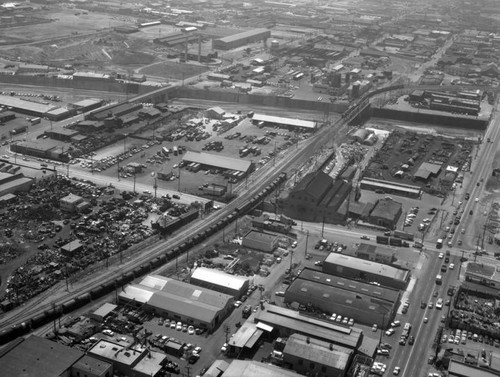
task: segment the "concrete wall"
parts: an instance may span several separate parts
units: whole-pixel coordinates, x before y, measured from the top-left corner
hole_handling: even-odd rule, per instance
[[[423,112],[408,112],[391,109],[381,108],[372,108],[372,116],[379,118],[399,120],[404,121],[424,123],[436,125],[478,129],[482,130],[487,128],[489,120],[469,118],[465,118],[455,117],[451,115],[432,114]]]
[[[84,80],[80,79],[76,80],[61,79],[56,77],[34,76],[10,75],[0,75],[0,82],[7,84],[23,85],[38,86],[60,88],[66,88],[86,90],[93,90],[105,92],[126,93],[133,95],[146,93],[155,89],[157,89],[153,87],[142,86],[136,83],[130,83],[126,84],[118,82],[99,80]]]
[[[251,94],[241,93],[230,91],[221,91],[201,89],[190,87],[181,87],[169,95],[180,98],[194,98],[198,99],[246,104],[265,106],[289,108],[308,110],[323,112],[341,113],[347,109],[347,104],[334,104],[327,102],[321,102],[310,100],[303,100],[272,95]]]

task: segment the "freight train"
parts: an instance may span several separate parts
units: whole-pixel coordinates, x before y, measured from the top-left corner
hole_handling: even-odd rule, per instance
[[[117,278],[106,282],[86,292],[82,292],[80,296],[60,304],[55,305],[50,309],[36,315],[23,322],[11,326],[4,329],[0,332],[0,345],[6,344],[20,336],[24,335],[35,329],[59,318],[65,314],[67,314],[107,294],[120,287],[129,283],[134,279],[140,277],[174,259],[188,250],[224,228],[241,216],[243,216],[258,205],[261,201],[288,179],[286,173],[282,172],[274,181],[252,198],[246,200],[241,203],[230,213],[221,220],[195,234],[176,247],[167,251],[163,254],[143,263],[142,265],[129,272],[123,274]]]

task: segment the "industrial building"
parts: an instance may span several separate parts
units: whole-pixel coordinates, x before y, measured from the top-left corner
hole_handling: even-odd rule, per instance
[[[52,130],[45,131],[45,135],[52,139],[67,142],[71,142],[74,138],[75,136],[79,135],[79,132],[75,130],[63,128],[62,127],[60,128],[56,128]]]
[[[60,161],[65,162],[69,161],[67,147],[65,151],[64,146],[61,146],[59,142],[53,140],[45,139],[47,140],[26,141],[11,143],[10,147],[11,151],[25,155]]]
[[[138,284],[132,284],[125,287],[119,295],[119,302],[143,307],[144,310],[167,318],[172,318],[178,321],[211,331],[221,324],[224,318],[229,315],[233,307],[234,298],[232,296],[172,279],[157,275],[151,275],[146,277]]]
[[[352,188],[351,184],[343,180],[335,180],[330,176],[319,169],[318,171],[307,174],[291,191],[286,201],[284,212],[285,215],[291,218],[304,221],[321,222],[339,224],[345,222],[345,214],[340,212],[340,207],[348,197]]]
[[[397,202],[388,197],[383,199],[379,199],[375,204],[368,217],[367,221],[372,224],[390,229],[395,229],[398,222],[402,214],[402,203]]]
[[[4,195],[22,191],[23,192],[29,191],[34,182],[34,179],[26,177],[21,173],[12,174],[4,172],[0,172],[0,196],[4,196]],[[4,164],[0,162],[0,167]]]
[[[351,349],[355,349],[359,347],[363,341],[363,335],[361,329],[354,327],[348,327],[310,316],[304,315],[295,310],[276,306],[276,305],[267,304],[264,309],[259,310],[250,317],[249,320],[253,319],[258,324],[259,322],[269,326],[272,332],[272,337],[287,337],[296,333],[331,342],[334,344]],[[373,347],[373,352],[376,346],[376,341]]]
[[[357,323],[368,325],[376,324],[382,327],[386,327],[395,315],[399,302],[399,293],[395,291],[361,282],[341,278],[309,269],[305,269],[298,278],[294,280],[285,293],[284,303],[296,303],[311,306],[326,313],[346,316],[353,319]],[[383,296],[387,292],[387,297]]]
[[[198,41],[199,37],[197,34],[187,33],[180,31],[176,31],[163,36],[158,38],[153,39],[153,43],[159,44],[170,47],[173,47],[179,45],[183,45],[187,43],[192,43]]]
[[[40,116],[44,116],[47,112],[55,108],[57,106],[51,105],[46,105],[39,103],[25,100],[18,98],[12,96],[0,95],[0,105],[13,109],[14,111],[28,115]]]
[[[266,115],[262,114],[254,114],[251,121],[255,124],[260,124],[258,123],[263,122],[263,126],[270,126],[274,127],[276,126],[286,128],[290,130],[313,131],[317,129],[317,123],[313,121],[309,121],[297,119]]]
[[[279,237],[275,234],[263,232],[255,230],[250,230],[243,238],[242,242],[242,246],[252,249],[267,252],[271,252],[275,250],[279,243]]]
[[[69,118],[70,117],[76,115],[76,111],[73,109],[63,108],[59,107],[59,108],[52,109],[45,113],[45,117],[52,121],[58,121]]]
[[[354,255],[358,258],[385,264],[392,264],[396,259],[395,252],[392,248],[380,247],[379,245],[375,245],[363,243],[360,243],[355,251]]]
[[[257,376],[264,377],[298,377],[296,372],[273,365],[257,361],[247,360],[240,360],[234,359],[223,373],[217,375],[225,377],[253,377]],[[206,375],[215,376],[215,374],[210,374],[208,370]]]
[[[244,159],[233,158],[219,155],[202,152],[198,153],[199,152],[188,151],[183,157],[183,164],[195,163],[199,163],[203,167],[217,168],[225,170],[230,170],[242,172],[246,174],[250,172],[253,167],[252,162]]]
[[[159,376],[162,368],[162,364],[167,357],[164,353],[150,350],[148,347],[138,344],[126,346],[103,339],[101,339],[88,350],[88,355],[99,360],[112,364],[114,371],[126,376],[147,377],[152,377]]]
[[[84,356],[72,366],[71,371],[72,376],[98,377],[104,377],[113,375],[113,366],[111,363],[101,360],[95,358],[87,355]]]
[[[249,279],[241,276],[232,275],[219,270],[202,267],[198,267],[192,272],[189,283],[202,287],[230,295],[237,299],[244,295],[248,291],[249,285]]]
[[[500,290],[500,273],[494,265],[490,264],[479,263],[473,262],[468,262],[465,271],[465,279],[466,281],[486,286],[496,290]]]
[[[70,106],[74,108],[77,112],[82,113],[90,111],[95,109],[99,107],[103,104],[104,101],[100,99],[90,98],[91,99],[87,99],[70,104]]]
[[[207,109],[205,112],[205,116],[212,119],[222,119],[226,112],[221,108],[219,107],[214,107]]]
[[[413,198],[417,199],[421,197],[422,192],[421,188],[418,186],[404,184],[371,178],[363,178],[360,182],[360,188],[362,189],[374,191],[378,193],[395,195]]]
[[[436,178],[439,174],[441,170],[441,165],[433,163],[425,162],[423,162],[418,169],[414,174],[414,179],[419,180],[426,182],[431,178]]]
[[[343,277],[354,280],[358,280],[368,282],[373,282],[395,289],[404,290],[409,282],[411,274],[409,270],[394,267],[379,263],[377,263],[354,257],[336,253],[330,253],[325,260],[323,264],[323,272],[329,274]]]
[[[0,357],[0,371],[1,376],[18,377],[32,376],[41,377],[69,376],[73,365],[84,356],[83,352],[74,348],[69,347],[42,337],[32,335],[25,339],[21,339],[11,347],[4,350]]]
[[[342,346],[334,345],[330,342],[309,337],[299,334],[293,334],[287,339],[283,354],[283,362],[285,366],[297,372],[302,375],[312,375],[318,377],[341,377],[345,376],[353,355],[353,350]]]
[[[102,121],[105,119],[113,116],[118,117],[125,115],[138,110],[142,109],[142,104],[136,104],[122,103],[118,104],[110,105],[92,112],[85,116],[85,120],[91,120]]]
[[[73,194],[69,194],[64,197],[60,199],[60,207],[62,211],[69,212],[77,212],[87,207],[89,203],[85,202],[83,198],[77,195]]]
[[[236,48],[252,43],[259,41],[264,41],[272,35],[269,29],[259,28],[246,31],[218,39],[213,40],[213,48],[220,50],[228,50]]]

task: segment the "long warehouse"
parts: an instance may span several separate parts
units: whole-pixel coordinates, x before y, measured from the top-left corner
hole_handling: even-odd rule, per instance
[[[251,171],[252,163],[251,161],[212,154],[201,152],[200,153],[196,152],[189,151],[184,155],[183,160],[186,163],[198,163],[205,167],[221,168],[219,169],[239,171],[246,174]]]

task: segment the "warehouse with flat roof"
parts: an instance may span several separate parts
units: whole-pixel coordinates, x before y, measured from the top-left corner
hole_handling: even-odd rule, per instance
[[[84,354],[82,351],[61,344],[42,337],[32,335],[11,348],[5,350],[0,356],[0,371],[1,376],[18,377],[28,376],[45,377],[64,376],[69,375],[71,366],[77,362]]]
[[[249,285],[249,279],[245,277],[232,275],[219,270],[203,267],[198,267],[193,272],[190,279],[190,283],[202,287],[230,295],[236,298],[239,298],[248,292]]]
[[[198,163],[204,167],[208,167],[217,168],[225,170],[232,170],[242,172],[246,174],[250,172],[252,167],[252,162],[244,159],[235,158],[202,152],[197,152],[189,151],[184,154],[183,159],[184,163]]]
[[[264,125],[275,126],[280,126],[290,128],[296,128],[301,129],[307,131],[312,131],[316,129],[317,123],[313,121],[302,120],[298,119],[289,118],[259,114],[254,114],[252,118],[253,123],[255,124],[260,122],[264,122]]]
[[[334,345],[330,342],[309,337],[299,334],[293,334],[287,339],[283,354],[283,362],[287,365],[291,365],[291,369],[303,375],[322,377],[341,377],[345,376],[353,355],[353,350],[342,346]]]
[[[271,36],[270,30],[263,28],[258,28],[249,30],[236,34],[213,40],[213,44],[212,46],[214,49],[225,50],[233,49],[239,47],[252,43],[259,41],[265,40]]]
[[[29,115],[42,116],[46,113],[57,107],[53,105],[47,105],[35,102],[25,100],[11,96],[0,95],[0,105],[11,108],[17,112]]]
[[[167,318],[174,318],[178,321],[185,323],[211,331],[221,324],[224,318],[228,316],[233,308],[234,299],[232,296],[212,290],[158,275],[148,275],[138,284],[132,284],[125,287],[119,295],[119,301],[123,303],[136,303],[137,306],[142,306],[145,310]]]
[[[399,268],[354,257],[336,253],[330,253],[325,260],[323,264],[323,272],[333,275],[339,276],[350,279],[368,282],[374,282],[391,288],[405,290],[410,278],[410,270]]]

